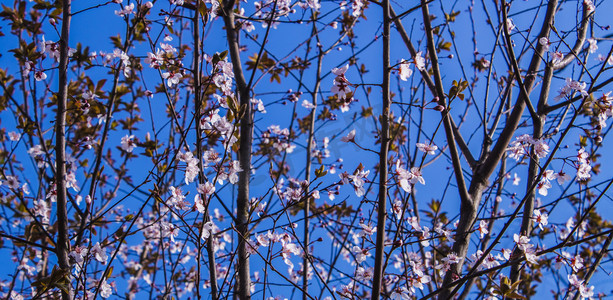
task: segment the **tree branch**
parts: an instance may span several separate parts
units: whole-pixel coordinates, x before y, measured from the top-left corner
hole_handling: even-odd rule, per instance
[[[71,17],[70,13],[71,5],[71,0],[64,0],[62,10],[63,14],[63,18],[60,42],[59,83],[57,98],[56,127],[56,143],[55,147],[56,157],[56,175],[55,179],[57,196],[57,211],[56,209],[58,232],[58,240],[56,244],[56,252],[60,268],[70,276],[70,265],[68,255],[70,251],[70,244],[68,230],[67,195],[66,184],[66,111],[68,91],[67,77],[69,53],[69,46],[68,46]],[[73,298],[73,292],[72,283],[66,284],[66,290],[62,290],[62,300],[70,300]]]

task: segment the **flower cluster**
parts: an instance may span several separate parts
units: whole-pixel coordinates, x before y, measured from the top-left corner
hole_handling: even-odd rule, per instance
[[[603,93],[603,95],[599,98],[598,99],[598,106],[600,110],[599,114],[598,115],[598,123],[601,128],[605,128],[607,126],[606,123],[609,117],[613,116],[613,97],[610,96],[611,92],[606,92],[608,93]]]
[[[405,169],[401,166],[401,162],[399,159],[396,163],[396,172],[397,180],[401,188],[406,192],[411,192],[412,186],[418,183],[425,185],[425,181],[422,175],[421,170],[417,167],[412,167],[410,171]]]
[[[259,145],[261,153],[266,153],[270,154],[287,152],[288,153],[292,153],[296,146],[291,143],[290,135],[290,131],[286,128],[282,129],[277,125],[270,125],[261,135],[261,142]]]
[[[435,155],[437,150],[438,150],[438,147],[432,143],[428,142],[429,143],[416,143],[416,147],[421,151],[427,154],[431,155]]]
[[[341,107],[341,111],[345,112],[349,110],[349,104],[354,101],[353,97],[353,93],[349,87],[351,86],[351,83],[346,79],[345,74],[348,69],[349,65],[348,64],[343,67],[339,68],[333,68],[332,73],[336,76],[333,82],[333,86],[331,90],[337,97]]]
[[[135,4],[133,3],[128,4],[130,5],[126,5],[120,10],[115,10],[114,12],[117,16],[122,17],[124,17],[134,13]]]
[[[340,177],[343,184],[348,184],[350,179],[355,191],[355,192],[358,197],[361,197],[365,195],[364,183],[368,181],[367,177],[371,171],[364,171],[364,167],[360,164],[353,173],[352,176],[346,172],[339,174],[339,178]]]
[[[578,151],[577,158],[576,166],[577,170],[577,179],[580,181],[584,181],[588,180],[591,176],[591,172],[592,168],[590,164],[589,155],[585,150],[583,147]]]
[[[583,97],[587,97],[589,94],[586,90],[587,85],[585,82],[581,82],[573,80],[569,78],[567,78],[565,82],[565,84],[560,90],[558,96],[555,97],[554,100],[559,100],[563,98],[566,98],[571,96],[573,92],[579,92]]]
[[[509,157],[518,160],[522,159],[526,155],[528,154],[529,148],[532,145],[536,157],[540,159],[546,157],[549,152],[549,147],[544,139],[535,139],[531,136],[527,134],[523,134],[525,135],[518,136],[515,141],[512,142],[510,146],[507,150],[509,152]]]
[[[204,55],[204,59],[209,63],[213,65],[212,74],[212,78],[213,82],[222,92],[224,96],[233,97],[234,95],[232,85],[234,76],[232,63],[227,61],[227,56],[222,59],[214,60],[219,54],[212,56]]]
[[[177,157],[181,162],[185,162],[187,165],[185,171],[185,182],[188,186],[191,182],[193,182],[195,178],[198,174],[199,170],[198,166],[199,160],[193,156],[192,152],[182,152],[182,151],[178,153]]]
[[[581,299],[592,299],[594,295],[594,286],[592,286],[588,288],[586,284],[583,280],[579,280],[576,275],[577,274],[568,274],[567,277],[571,286],[579,291]]]
[[[515,234],[514,235],[514,240],[518,248],[522,251],[525,256],[527,261],[533,264],[536,264],[537,262],[536,250],[533,244],[530,243],[530,239],[526,236]]]

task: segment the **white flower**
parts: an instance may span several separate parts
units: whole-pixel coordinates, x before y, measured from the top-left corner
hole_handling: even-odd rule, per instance
[[[251,99],[251,103],[254,105],[257,110],[258,111],[262,113],[266,113],[267,112],[263,103],[261,99]]]
[[[547,37],[541,37],[539,40],[539,45],[540,43],[543,47],[543,50],[546,51],[548,51],[551,44],[551,43]]]
[[[21,134],[17,132],[13,131],[12,131],[8,133],[9,139],[12,141],[19,141],[20,137],[21,139]]]
[[[539,226],[539,227],[542,231],[544,225],[545,226],[548,225],[548,214],[546,213],[542,213],[538,210],[534,209],[533,214],[535,220]]]
[[[420,71],[424,71],[425,69],[425,59],[421,56],[422,54],[421,50],[420,52],[417,52],[414,58],[414,62],[416,66]]]
[[[416,145],[419,150],[426,153],[430,155],[435,155],[438,148],[437,146],[432,144],[433,143],[417,143]]]
[[[347,63],[346,65],[340,68],[334,68],[330,71],[335,75],[340,76],[344,76],[344,75],[348,69],[349,65]]]
[[[557,179],[558,182],[561,186],[565,182],[572,179],[571,178],[570,175],[567,174],[562,171],[559,172],[554,174],[554,178]]]
[[[101,248],[100,244],[98,241],[90,250],[89,252],[93,255],[94,255],[94,258],[99,262],[106,264],[107,262],[108,257],[105,250]]]
[[[552,62],[554,66],[561,62],[564,56],[560,51],[557,51],[552,54]]]
[[[402,81],[407,81],[408,77],[410,77],[411,76],[413,72],[410,68],[409,62],[405,61],[407,60],[402,60],[400,64],[399,71],[399,76]]]
[[[354,128],[353,130],[349,132],[347,136],[341,138],[341,141],[344,142],[355,142],[355,139],[356,131]]]
[[[100,296],[103,298],[107,298],[111,296],[112,294],[112,289],[111,285],[106,282],[106,280],[104,280],[100,286]]]
[[[214,225],[211,221],[209,221],[203,225],[202,234],[202,239],[208,239],[213,231]]]
[[[554,100],[558,100],[567,97],[571,96],[572,92],[575,91],[580,93],[583,97],[587,97],[589,94],[586,90],[587,84],[584,82],[575,81],[567,77],[566,81],[565,86],[562,87],[559,92],[559,95],[554,98]]]
[[[125,135],[125,136],[121,138],[121,148],[125,151],[131,153],[136,146],[136,143],[133,141],[134,135]]]
[[[515,29],[515,25],[512,20],[511,18],[507,18],[506,21],[506,22],[509,32],[513,31]]]
[[[203,195],[208,196],[212,195],[215,191],[215,187],[212,182],[206,182],[204,183],[199,185],[197,189],[198,192]]]
[[[125,16],[133,13],[135,5],[133,4],[135,3],[131,3],[131,4],[124,6],[124,9],[118,11],[117,9],[115,12],[115,14],[121,17],[123,17]]]
[[[167,79],[167,84],[170,89],[173,85],[177,85],[182,77],[182,74],[178,73],[170,72],[165,72],[161,74],[164,79]]]
[[[589,44],[589,53],[595,53],[597,50],[598,49],[597,42],[594,38],[588,38],[587,41]]]
[[[240,162],[236,160],[235,160],[231,162],[229,166],[228,176],[228,180],[229,180],[231,184],[235,184],[238,182],[238,178],[239,179],[237,174],[243,170],[240,166]]]
[[[548,189],[552,187],[549,181],[545,179],[542,179],[537,185],[536,187],[538,191],[539,194],[543,196],[547,196],[548,194]]]
[[[487,230],[488,224],[483,220],[481,220],[477,229],[477,232],[478,230],[480,234],[480,238],[483,238],[488,232],[489,234],[488,228]]]
[[[312,104],[312,102],[305,99],[305,100],[302,101],[302,105],[304,108],[311,109],[315,108],[315,105]]]
[[[362,232],[361,230],[358,234],[359,237],[371,237],[377,230],[378,229],[374,226],[370,226],[363,223],[359,223],[360,227],[362,227]]]
[[[36,81],[41,81],[46,79],[47,77],[47,76],[44,72],[40,71],[36,71],[34,76]]]
[[[409,294],[409,292],[406,287],[402,287],[394,290],[390,296],[390,299],[393,300],[410,300],[411,298]]]

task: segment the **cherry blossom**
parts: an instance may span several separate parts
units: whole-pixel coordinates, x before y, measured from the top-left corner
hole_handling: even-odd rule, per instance
[[[202,230],[202,239],[208,239],[213,231],[213,230],[215,226],[213,222],[211,221],[204,223]]]
[[[258,112],[262,113],[266,113],[266,110],[264,105],[261,99],[251,99],[251,102],[257,110]]]
[[[356,263],[359,264],[360,264],[366,260],[370,255],[369,251],[365,249],[363,249],[358,246],[354,246],[352,247],[352,251],[354,254],[356,259]]]
[[[515,25],[512,19],[511,18],[507,18],[506,20],[506,24],[508,28],[509,32],[514,30],[515,29]]]
[[[554,174],[554,177],[560,185],[564,184],[567,181],[571,180],[571,178],[569,174],[565,173],[562,170]]]
[[[411,76],[413,72],[410,68],[410,64],[406,60],[402,60],[399,67],[399,76],[402,81],[407,81],[409,76]]]
[[[422,57],[422,52],[420,51],[416,53],[415,57],[413,57],[414,61],[415,64],[419,71],[425,71],[425,58]]]
[[[377,230],[376,226],[370,226],[363,223],[361,223],[359,224],[362,229],[363,230],[359,232],[361,233],[358,233],[358,237],[368,237],[370,238]]]
[[[353,129],[345,136],[341,138],[341,141],[344,142],[355,142],[355,139],[356,131],[357,130]]]
[[[134,137],[134,135],[125,135],[125,136],[121,138],[121,148],[125,151],[129,153],[131,153],[134,149],[136,147],[136,143],[133,141]]]
[[[549,147],[544,139],[535,139],[527,134],[523,134],[525,135],[518,136],[515,141],[511,142],[511,145],[506,149],[509,153],[509,157],[518,160],[522,159],[526,155],[528,154],[528,147],[532,146],[534,150],[535,154],[538,158],[545,158],[549,152]]]
[[[541,37],[539,40],[539,44],[543,46],[543,50],[545,51],[549,51],[549,50],[551,43],[547,37]]]
[[[100,286],[100,296],[103,298],[107,298],[111,296],[113,292],[112,290],[112,286],[109,284],[108,284],[106,280],[103,280],[102,284]]]
[[[215,186],[210,182],[206,182],[202,184],[199,184],[197,190],[199,193],[203,195],[208,196],[212,195],[215,191]]]
[[[578,152],[577,158],[578,160],[576,164],[577,170],[577,178],[579,181],[583,181],[588,179],[591,178],[591,170],[592,168],[588,159],[589,155],[585,150],[584,148],[581,148]]]
[[[390,299],[393,300],[410,300],[411,298],[409,292],[406,287],[400,287],[398,288],[393,290],[393,291],[390,296]]]
[[[587,7],[588,11],[592,12],[593,11],[595,10],[595,5],[594,5],[592,0],[584,0],[583,2],[586,7]]]
[[[552,54],[552,63],[554,66],[560,63],[564,57],[563,53],[559,51],[557,51]]]
[[[431,155],[435,155],[438,148],[437,146],[433,144],[428,142],[429,143],[416,143],[417,148],[421,151],[427,154]]]
[[[240,167],[240,162],[236,160],[234,160],[229,164],[228,173],[228,180],[229,180],[231,184],[236,184],[238,181],[238,173],[244,170]]]
[[[167,79],[167,84],[169,88],[172,88],[172,86],[178,84],[181,78],[182,78],[182,74],[181,73],[169,72],[165,72],[161,74],[164,79]]]
[[[487,230],[488,224],[483,220],[482,219],[479,223],[477,230],[480,234],[480,238],[484,238],[485,235],[489,233],[488,228]]]
[[[194,155],[190,152],[180,152],[177,156],[178,159],[183,162],[187,163],[187,165],[185,171],[185,183],[189,185],[190,183],[194,181],[195,178],[198,174],[199,170],[198,166],[199,160],[193,156]]]
[[[164,59],[163,56],[164,52],[157,48],[156,53],[148,52],[147,55],[148,57],[144,60],[146,61],[144,62],[149,64],[151,68],[157,69],[164,63]]]
[[[540,210],[535,209],[533,212],[533,217],[541,230],[544,228],[542,227],[548,225],[548,214],[546,213],[541,213]]]
[[[570,260],[570,265],[572,268],[574,272],[578,272],[584,265],[583,264],[583,260],[578,254],[571,259]]]
[[[124,6],[124,8],[120,10],[115,10],[115,14],[121,17],[124,17],[134,12],[134,7],[135,7],[134,3],[131,3],[131,4]]]
[[[47,77],[47,76],[44,72],[40,71],[36,71],[34,77],[36,81],[42,81],[46,79]]]
[[[589,44],[589,53],[595,53],[598,49],[597,43],[596,39],[592,38],[588,38],[587,41]]]
[[[561,100],[559,99],[570,97],[573,91],[578,92],[584,97],[588,97],[588,93],[586,90],[587,84],[584,82],[575,81],[570,78],[567,78],[564,86],[560,89],[559,94],[558,96],[554,97],[554,100]]]
[[[168,200],[169,205],[173,206],[175,209],[180,210],[186,210],[189,208],[189,204],[190,203],[185,200],[185,196],[182,191],[181,188],[172,186],[169,188],[171,195],[169,199]]]
[[[333,82],[333,86],[331,92],[337,95],[339,100],[343,100],[347,102],[351,102],[351,98],[347,99],[348,94],[352,92],[349,87],[350,85],[349,81],[345,78],[345,74],[348,69],[349,65],[348,64],[343,67],[339,68],[332,68],[332,72],[336,77]]]
[[[447,256],[441,259],[442,264],[437,265],[435,268],[443,272],[445,272],[449,270],[451,266],[452,265],[460,262],[461,258],[456,253],[452,252],[450,252]]]
[[[99,242],[97,242],[89,251],[89,253],[91,253],[97,261],[103,264],[106,264],[108,259],[108,255],[107,255],[105,250],[103,249],[102,248]]]
[[[315,108],[315,105],[312,104],[312,102],[305,99],[305,100],[302,101],[301,106],[308,109],[312,109]]]

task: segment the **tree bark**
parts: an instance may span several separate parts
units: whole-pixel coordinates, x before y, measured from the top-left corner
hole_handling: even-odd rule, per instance
[[[384,265],[385,233],[387,194],[388,160],[388,151],[390,139],[389,132],[390,100],[390,27],[391,23],[390,14],[390,5],[389,0],[382,1],[383,11],[383,44],[382,69],[383,73],[382,88],[382,98],[383,110],[380,118],[381,130],[380,135],[379,172],[378,208],[377,217],[377,229],[375,255],[375,264],[373,276],[373,286],[371,298],[373,300],[379,299],[381,295],[382,283],[384,272]]]
[[[244,76],[241,63],[238,37],[233,10],[236,1],[230,0],[224,4],[224,19],[230,55],[233,67],[242,117],[240,121],[239,154],[239,158],[240,166],[242,170],[239,175],[237,205],[237,227],[239,236],[238,253],[238,295],[239,299],[244,300],[250,299],[250,273],[249,256],[247,252],[246,243],[249,239],[248,218],[249,220],[249,187],[251,168],[251,156],[253,129],[253,125],[252,110],[250,100],[250,92]]]
[[[71,15],[71,0],[63,0],[63,18],[60,41],[59,81],[59,85],[57,97],[56,128],[56,142],[55,146],[56,158],[56,175],[55,180],[57,196],[57,221],[58,233],[56,251],[58,259],[58,263],[63,272],[70,276],[70,265],[68,255],[70,251],[70,242],[68,236],[67,194],[66,187],[66,127],[67,85],[67,73],[69,53],[69,46],[68,46]],[[67,290],[62,290],[62,300],[71,300],[73,297],[72,283],[68,283]]]

